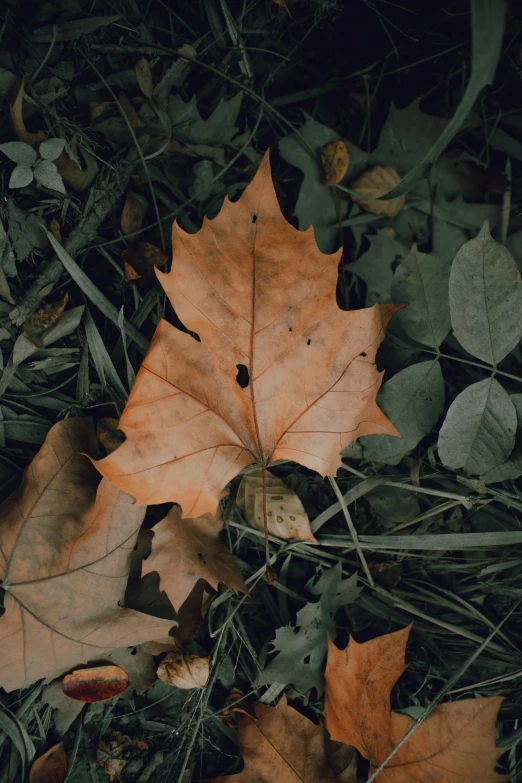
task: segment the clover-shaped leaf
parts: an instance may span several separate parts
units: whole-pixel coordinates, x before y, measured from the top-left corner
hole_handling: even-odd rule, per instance
[[[33,180],[33,171],[30,167],[26,167],[21,165],[17,165],[11,174],[9,182],[9,188],[21,188],[30,184]]]
[[[38,183],[48,188],[64,194],[66,193],[62,178],[55,164],[48,160],[40,160],[34,168],[34,175]]]
[[[37,155],[34,149],[27,143],[14,141],[0,144],[0,151],[4,153],[9,159],[26,169],[28,169],[36,162]],[[14,187],[22,187],[18,185]]]
[[[63,151],[66,143],[65,139],[55,138],[51,138],[41,142],[39,149],[39,154],[44,160],[53,161],[57,159]]]

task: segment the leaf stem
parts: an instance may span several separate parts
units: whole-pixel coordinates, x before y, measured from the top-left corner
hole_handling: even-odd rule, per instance
[[[500,375],[522,383],[522,378],[518,376],[502,371],[491,365],[483,364],[473,361],[464,359],[423,347],[422,351],[433,355],[439,358],[444,358],[477,367],[477,368],[489,371],[493,375]]]
[[[345,500],[338,486],[335,478],[331,476],[327,476],[341,506],[344,515],[356,550],[360,560],[369,583],[372,588],[375,588],[375,584],[363,552],[359,542],[357,532],[354,525]]]
[[[266,463],[263,459],[261,466],[262,470],[262,497],[263,519],[264,528],[265,546],[266,577],[268,582],[271,583],[277,579],[277,574],[270,563],[269,534],[268,530],[267,515],[266,492]]]

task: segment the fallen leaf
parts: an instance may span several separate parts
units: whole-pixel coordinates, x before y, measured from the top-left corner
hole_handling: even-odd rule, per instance
[[[379,766],[403,737],[413,723],[413,718],[390,710],[390,694],[395,683],[405,670],[404,657],[410,626],[397,632],[385,635],[361,644],[351,639],[346,650],[339,650],[330,640],[326,673],[326,697],[324,711],[327,729],[333,739],[354,746],[371,764],[370,774]],[[495,763],[504,750],[495,744],[495,721],[502,697],[461,700],[438,705],[397,752],[377,778],[378,783],[402,783],[406,780],[428,783],[499,783],[507,778],[494,772]]]
[[[23,104],[25,93],[25,80],[22,79],[14,102],[10,108],[10,115],[14,130],[19,140],[31,145],[37,144],[48,139],[47,134],[42,131],[34,133],[30,132],[26,129],[23,117]]]
[[[156,570],[160,576],[160,589],[166,593],[177,613],[200,578],[206,581],[216,590],[220,582],[237,593],[249,593],[230,550],[216,537],[223,527],[223,521],[208,513],[196,519],[181,518],[180,512],[174,506],[163,520],[153,527],[152,554],[144,561],[142,572],[143,576]]]
[[[89,460],[99,455],[93,423],[91,418],[71,418],[53,425],[42,447],[25,472],[21,486],[0,507],[0,575],[4,591],[4,613],[0,618],[0,641],[2,652],[0,683],[8,691],[26,686],[44,677],[57,677],[73,667],[97,658],[111,649],[166,637],[172,624],[117,605],[124,595],[132,549],[145,512],[128,497],[100,478]]]
[[[250,715],[254,720],[255,716],[246,708],[248,707],[245,695],[239,688],[233,687],[225,699],[223,709],[219,711],[218,717],[220,722],[234,729],[237,729],[237,719],[239,714],[243,714]]]
[[[378,215],[393,216],[397,215],[405,204],[406,195],[387,200],[379,200],[379,197],[385,194],[398,184],[402,180],[394,168],[390,166],[375,166],[361,174],[355,181],[350,183],[350,188],[371,198],[364,199],[352,195],[353,200],[367,211]]]
[[[42,692],[42,704],[49,704],[53,709],[53,718],[56,729],[60,735],[65,734],[83,709],[86,703],[72,700],[63,693],[61,680],[55,680],[44,686]]]
[[[169,259],[169,254],[165,251],[150,242],[144,241],[138,241],[129,248],[122,250],[122,256],[126,264],[131,267],[136,276],[126,274],[128,282],[142,278],[145,282],[150,283],[155,282],[155,269],[165,265]]]
[[[129,190],[127,194],[125,203],[122,212],[120,223],[122,232],[124,236],[138,232],[142,227],[145,214],[148,206],[147,201],[144,197]],[[130,242],[135,242],[137,238],[133,238]]]
[[[96,435],[99,442],[108,453],[111,453],[122,445],[125,439],[124,433],[118,428],[118,419],[107,417],[97,421],[96,426]]]
[[[143,128],[145,124],[125,92],[121,91],[118,96],[120,104],[132,128]]]
[[[294,491],[287,487],[281,479],[266,470],[266,504],[268,533],[283,538],[294,538],[302,540],[316,541],[310,527],[310,521],[301,501]],[[254,528],[264,531],[263,502],[263,491],[262,468],[257,468],[243,475],[238,491],[236,500],[238,507],[244,511],[247,520]]]
[[[273,648],[278,654],[271,659],[258,677],[256,684],[292,684],[300,693],[305,694],[312,688],[316,689],[318,695],[322,695],[324,684],[323,670],[326,658],[329,634],[334,635],[336,630],[335,615],[341,607],[354,603],[360,595],[361,588],[357,587],[357,574],[343,580],[341,563],[323,573],[315,585],[310,588],[311,593],[320,597],[319,601],[308,603],[297,612],[295,626],[284,626],[276,630]]]
[[[109,775],[110,783],[120,783],[121,779],[121,774],[128,761],[133,751],[144,750],[148,749],[148,744],[142,740],[136,739],[132,739],[118,731],[109,731],[99,740],[96,752],[97,760],[96,765]]]
[[[345,266],[345,269],[361,278],[367,284],[367,292],[365,302],[368,307],[378,302],[383,303],[392,299],[392,287],[396,263],[407,257],[409,250],[395,238],[389,228],[378,229],[376,235],[368,235],[369,247],[355,262]]]
[[[174,95],[168,95],[168,114],[172,124],[172,137],[176,140],[184,143],[218,145],[229,143],[237,133],[236,123],[241,106],[243,91],[228,100],[222,98],[208,119],[202,119],[197,106],[195,95],[186,103],[179,94]]]
[[[95,466],[118,487],[133,494],[138,505],[176,501],[188,518],[216,511],[224,486],[248,464],[291,459],[323,475],[334,475],[342,463],[341,450],[361,435],[376,433],[398,434],[376,405],[375,398],[382,376],[375,367],[375,353],[384,335],[385,325],[400,306],[384,305],[357,311],[341,311],[336,302],[338,253],[326,257],[316,249],[312,231],[298,232],[282,216],[272,183],[268,153],[253,181],[235,204],[227,200],[215,220],[205,220],[199,233],[187,234],[175,223],[173,229],[174,268],[169,274],[156,273],[180,319],[198,338],[175,328],[163,320],[159,323],[119,423],[127,441]]]
[[[324,172],[324,177],[326,184],[331,185],[341,182],[347,172],[349,164],[350,158],[345,142],[340,139],[326,143],[319,151]]]
[[[259,703],[252,705],[255,718],[243,713],[238,716],[238,738],[239,748],[244,761],[244,770],[238,774],[215,778],[211,783],[296,783],[334,783],[333,774],[327,763],[324,734],[321,726],[313,724],[310,720],[289,706],[285,694],[275,708]]]
[[[129,682],[127,690],[119,694],[123,698],[134,698],[135,693],[139,695],[145,692],[156,680],[156,666],[153,655],[158,653],[153,653],[145,648],[148,643],[132,648],[122,648],[113,650],[107,657],[107,660],[113,662],[127,673]]]
[[[85,162],[86,166],[83,170],[78,163],[70,157],[66,149],[65,149],[54,162],[64,182],[75,191],[83,192],[89,188],[98,173],[99,169],[95,157],[82,148],[81,152]]]
[[[359,783],[359,778],[357,774],[357,765],[358,759],[356,749],[351,746],[329,740],[327,740],[326,749],[328,763],[332,770],[334,777],[335,783]]]
[[[60,224],[58,218],[56,217],[52,217],[48,224],[48,229],[53,236],[54,236],[57,241],[61,243],[63,238],[62,239]]]
[[[118,666],[111,665],[93,667],[76,670],[63,678],[62,689],[67,697],[83,702],[92,703],[108,700],[121,693],[127,689],[129,682],[128,674]]]
[[[207,683],[209,676],[209,657],[200,657],[194,654],[185,654],[181,652],[173,651],[175,652],[168,652],[162,660],[157,670],[157,675],[160,680],[166,684],[184,690],[188,690],[196,688],[203,688]]]
[[[67,757],[63,745],[60,743],[50,748],[45,754],[35,760],[31,768],[29,779],[29,783],[62,783],[67,773]]]
[[[58,321],[64,310],[68,300],[68,294],[65,294],[63,298],[54,303],[42,312],[33,313],[23,324],[23,332],[28,339],[37,347],[43,347],[42,339],[45,333]]]
[[[285,9],[288,14],[291,19],[292,17],[292,16],[290,11],[286,3],[286,0],[274,0],[274,2]]]
[[[141,57],[135,67],[136,75],[139,87],[143,94],[150,100],[153,98],[153,83],[151,70],[149,61],[145,57]]]

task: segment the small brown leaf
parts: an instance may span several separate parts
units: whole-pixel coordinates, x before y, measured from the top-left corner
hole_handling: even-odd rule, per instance
[[[52,747],[44,754],[35,760],[31,768],[29,779],[29,783],[62,783],[67,772],[67,757],[63,745],[60,743]]]
[[[10,108],[10,115],[14,130],[19,140],[31,145],[37,144],[44,141],[49,137],[42,130],[35,133],[30,132],[26,129],[23,117],[23,102],[25,94],[25,81],[23,78],[14,102]]]
[[[62,684],[62,691],[69,697],[78,701],[91,703],[103,701],[110,699],[126,690],[130,682],[127,673],[118,666],[108,665],[76,670],[71,674],[64,677]]]
[[[219,712],[219,721],[231,728],[237,728],[237,715],[242,714],[249,715],[253,718],[255,718],[254,714],[247,709],[248,705],[245,699],[245,695],[239,688],[233,687],[224,701],[224,709]]]
[[[132,128],[140,128],[145,126],[145,124],[141,118],[133,105],[129,99],[125,92],[121,91],[118,97],[122,108]]]
[[[310,522],[305,510],[299,498],[294,491],[287,487],[281,479],[266,470],[266,499],[267,525],[269,533],[281,538],[295,538],[301,540],[316,541],[310,527]],[[247,520],[252,526],[260,531],[264,531],[263,506],[263,492],[262,469],[257,468],[243,475],[237,496],[237,504],[244,512]]]
[[[154,268],[164,266],[170,258],[169,254],[165,251],[151,243],[146,241],[138,241],[130,248],[122,250],[122,256],[126,264],[132,268],[137,277],[134,277],[131,273],[127,278],[128,282],[132,282],[143,277],[144,282],[151,283],[155,281],[155,277]],[[128,274],[126,269],[126,276]]]
[[[133,234],[141,229],[143,224],[143,220],[148,206],[147,200],[142,196],[129,190],[127,194],[125,203],[122,212],[120,224],[123,235]],[[136,242],[136,238],[130,241]]]
[[[223,527],[223,521],[209,513],[195,519],[183,519],[175,506],[163,520],[153,527],[154,536],[151,555],[143,562],[142,575],[157,571],[160,576],[160,589],[165,591],[177,613],[199,579],[205,580],[216,590],[220,582],[237,593],[249,593],[230,550],[216,537]]]
[[[371,199],[363,199],[353,196],[353,200],[366,210],[374,214],[393,216],[399,213],[406,201],[406,194],[390,200],[376,200],[381,196],[388,192],[400,182],[401,178],[397,171],[391,166],[375,166],[364,172],[354,182],[350,183],[351,189],[372,197]]]
[[[62,299],[56,302],[42,312],[35,313],[26,320],[23,325],[23,333],[32,343],[38,347],[43,347],[42,338],[46,331],[58,321],[64,310],[68,299],[67,292]]]
[[[347,172],[349,164],[350,158],[346,145],[343,140],[336,140],[328,143],[320,149],[320,154],[323,167],[325,180],[326,184],[330,185],[339,183],[343,179]]]
[[[176,687],[182,690],[187,690],[197,688],[203,688],[207,683],[209,675],[209,658],[190,654],[186,655],[180,652],[168,652],[161,662],[157,670],[157,675],[160,680],[166,684]]]
[[[289,10],[285,0],[274,0],[278,5],[284,8],[287,12],[290,18],[292,18],[292,16],[290,10]]]
[[[86,164],[86,169],[81,169],[77,162],[70,157],[65,148],[60,155],[54,162],[65,183],[74,190],[81,192],[89,188],[98,173],[98,165],[95,158],[85,150],[81,151]],[[72,141],[69,146],[74,149],[75,145]]]
[[[62,237],[61,233],[60,224],[56,216],[55,216],[50,219],[48,225],[48,229],[58,242],[62,243]]]
[[[135,70],[138,84],[142,92],[149,100],[152,99],[153,93],[153,83],[151,70],[149,61],[144,57],[142,57],[135,66]]]
[[[99,442],[109,454],[111,453],[121,446],[125,439],[125,435],[118,427],[118,420],[113,418],[108,417],[98,420],[96,427],[96,434]]]

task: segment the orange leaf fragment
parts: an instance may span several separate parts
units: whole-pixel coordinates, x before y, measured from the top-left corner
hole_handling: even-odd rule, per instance
[[[42,312],[33,313],[23,324],[23,332],[30,341],[38,347],[43,347],[42,338],[45,332],[58,321],[64,310],[68,299],[68,294],[66,293],[63,298],[54,303]]]
[[[364,172],[352,184],[350,188],[373,198],[363,200],[353,195],[353,200],[358,203],[364,209],[375,214],[390,216],[398,214],[404,205],[406,200],[405,194],[396,198],[387,200],[377,200],[383,195],[389,191],[401,181],[401,177],[392,166],[376,166]]]
[[[410,627],[360,644],[351,639],[346,650],[339,650],[330,639],[325,677],[326,681],[325,717],[326,727],[333,739],[356,747],[362,755],[370,761],[372,772],[380,765],[404,736],[414,721],[409,716],[392,712],[390,706],[390,695],[394,684],[405,670],[404,657]],[[495,762],[504,751],[495,744],[495,721],[502,697],[471,699],[438,705],[397,752],[376,779],[378,783],[402,783],[406,780],[434,783],[498,783],[507,778],[494,772]]]
[[[138,241],[129,248],[122,251],[122,256],[124,260],[126,277],[128,282],[133,282],[139,279],[143,278],[145,282],[151,283],[155,281],[155,268],[163,266],[168,262],[169,256],[167,252],[147,241]]]
[[[14,130],[19,140],[28,144],[33,145],[44,141],[49,137],[42,130],[35,133],[30,132],[26,129],[23,117],[23,102],[25,94],[25,81],[23,78],[14,102],[10,107],[10,115]]]
[[[127,194],[125,203],[122,212],[120,224],[123,235],[133,234],[137,232],[142,228],[144,216],[148,206],[147,201],[144,197],[129,190]]]
[[[157,675],[160,680],[166,684],[184,690],[188,690],[196,688],[203,688],[207,683],[209,676],[209,657],[201,657],[194,654],[186,654],[175,651],[167,653],[161,662],[157,670]]]
[[[154,526],[153,531],[154,535],[151,555],[143,562],[142,576],[155,571],[160,575],[160,589],[166,593],[177,613],[199,580],[205,580],[216,590],[220,582],[237,593],[249,593],[231,551],[216,537],[223,528],[223,521],[209,514],[196,519],[182,519],[179,511],[174,506],[163,520]]]
[[[328,143],[320,149],[320,155],[326,184],[330,185],[339,183],[343,179],[347,172],[349,165],[350,157],[344,140],[336,140]]]
[[[142,92],[149,100],[152,99],[153,93],[153,83],[151,69],[149,61],[145,57],[141,57],[135,67],[135,70],[138,84]]]
[[[313,228],[300,233],[282,215],[272,181],[268,152],[256,175],[237,202],[225,200],[219,215],[193,234],[185,233],[176,222],[173,227],[173,268],[168,274],[155,271],[179,318],[200,340],[162,320],[158,325],[119,423],[127,439],[117,451],[97,463],[97,468],[117,486],[133,495],[139,505],[178,501],[186,517],[198,517],[216,509],[224,486],[248,464],[290,459],[324,475],[336,475],[343,448],[363,434],[399,434],[375,403],[382,377],[375,365],[375,355],[388,321],[400,306],[380,305],[360,310],[342,311],[335,302],[340,252],[324,255],[316,247]]]
[[[58,743],[41,756],[36,759],[31,768],[29,779],[29,783],[62,783],[66,775],[68,766],[66,754],[62,744]]]
[[[96,765],[108,774],[110,783],[121,783],[122,779],[121,774],[129,758],[133,751],[148,749],[148,744],[142,740],[136,739],[132,739],[118,731],[109,731],[99,740],[96,753],[97,757]]]
[[[62,683],[62,690],[69,698],[84,702],[91,703],[103,701],[110,699],[126,690],[129,683],[129,677],[123,669],[114,665],[108,665],[76,670],[71,674],[65,676]]]
[[[110,417],[99,419],[96,425],[96,434],[99,442],[108,453],[111,453],[122,445],[125,439],[123,432],[118,427],[118,420]]]
[[[291,13],[286,3],[286,0],[274,0],[274,2],[275,2],[286,10],[291,19],[292,17]]]

